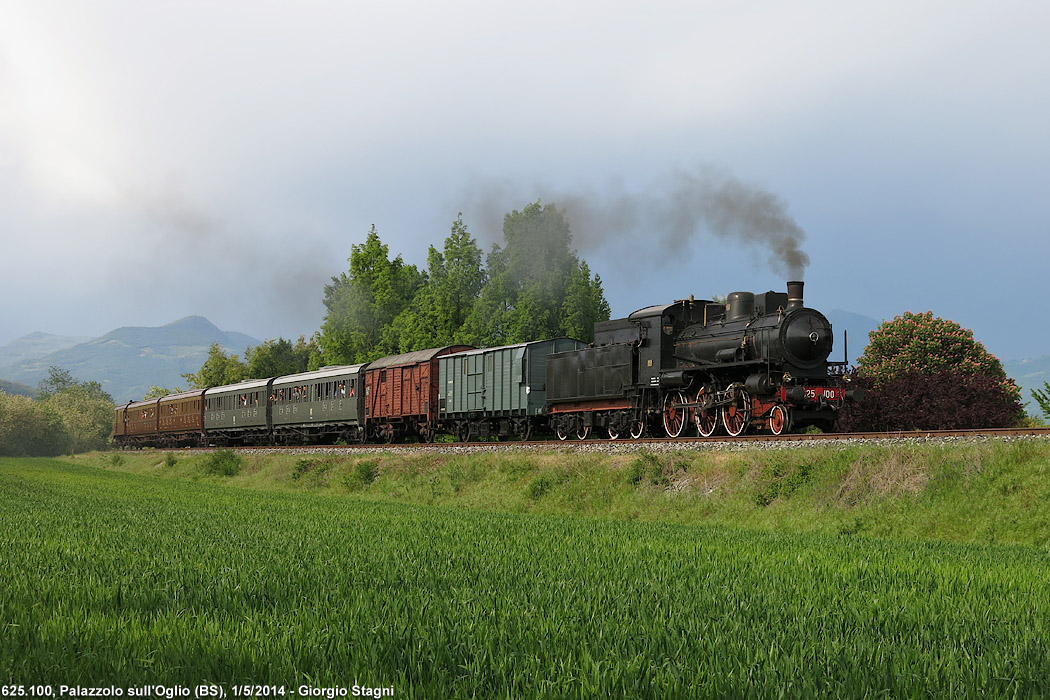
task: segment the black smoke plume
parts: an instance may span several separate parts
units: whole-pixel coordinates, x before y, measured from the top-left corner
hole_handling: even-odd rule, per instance
[[[582,254],[602,252],[610,245],[617,246],[633,257],[642,257],[652,260],[691,257],[694,244],[713,238],[760,248],[774,272],[789,279],[802,279],[810,257],[800,248],[806,234],[791,215],[783,199],[757,184],[743,181],[724,169],[704,167],[691,171],[677,170],[661,178],[640,192],[626,192],[616,185],[599,192],[537,186],[531,198],[555,204],[567,212],[572,228],[574,244]],[[498,238],[504,213],[527,203],[521,191],[502,185],[485,188],[468,209],[469,214],[480,222],[480,231],[487,231]]]

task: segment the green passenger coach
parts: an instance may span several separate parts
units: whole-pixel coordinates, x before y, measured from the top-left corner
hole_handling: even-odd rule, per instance
[[[439,358],[438,407],[442,423],[452,428],[461,440],[483,437],[517,437],[528,440],[535,425],[541,421],[546,399],[546,358],[552,353],[578,349],[586,344],[568,337],[549,340],[455,353]]]
[[[349,442],[363,442],[365,435],[365,425],[363,420],[363,364],[348,366],[332,366],[318,370],[280,377],[274,380],[271,387],[272,423],[275,441],[291,443],[315,442],[327,439],[344,439]]]
[[[207,389],[204,393],[204,428],[211,444],[268,444],[270,437],[269,414],[269,386],[273,379],[261,379]]]

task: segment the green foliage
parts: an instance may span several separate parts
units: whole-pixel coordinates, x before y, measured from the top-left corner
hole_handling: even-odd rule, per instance
[[[71,441],[70,448],[73,452],[84,452],[93,450],[104,449],[108,446],[113,427],[114,404],[109,395],[102,391],[97,382],[74,384],[42,400],[63,422]]]
[[[591,278],[590,269],[586,262],[582,261],[571,272],[564,302],[562,306],[561,325],[561,334],[587,342],[592,342],[594,338],[594,323],[610,319],[611,309],[604,296],[600,276],[596,274]]]
[[[221,345],[216,340],[209,348],[208,356],[201,368],[195,373],[182,374],[191,389],[204,389],[241,382],[245,377],[245,366],[236,354],[227,354]]]
[[[206,457],[203,465],[205,473],[216,476],[225,476],[223,477],[235,476],[240,472],[242,464],[242,458],[236,451],[224,448],[215,450]]]
[[[1031,392],[1033,397],[1039,406],[1044,418],[1050,420],[1050,382],[1044,382],[1042,390],[1038,389],[1033,389]]]
[[[482,267],[482,252],[459,215],[441,249],[430,246],[426,274],[402,262],[400,255],[392,260],[373,226],[365,244],[351,246],[350,270],[325,287],[326,315],[319,341],[328,362],[361,362],[386,355],[454,344],[471,344],[488,347],[566,335],[586,341],[592,340],[594,322],[609,319],[610,309],[603,292],[601,280],[571,249],[571,234],[563,210],[537,202],[507,215],[504,222],[504,247],[494,246]]]
[[[141,399],[146,400],[156,398],[161,398],[173,394],[180,393],[184,390],[180,388],[171,389],[155,385],[151,385],[150,389]]]
[[[445,240],[443,252],[430,246],[426,281],[418,290],[410,305],[401,312],[393,322],[394,334],[398,337],[399,351],[404,352],[460,343],[461,329],[477,300],[486,276],[481,263],[483,253],[470,235],[460,215],[453,224],[450,235]]]
[[[813,464],[803,461],[785,460],[775,455],[759,466],[755,500],[756,505],[765,507],[782,498],[790,498],[798,490],[808,486],[811,482],[814,469]]]
[[[320,343],[330,364],[363,362],[399,352],[400,342],[392,321],[410,304],[425,279],[415,266],[405,264],[400,255],[390,260],[388,246],[382,243],[373,225],[364,244],[351,246],[350,271],[335,278],[324,288],[324,302],[327,312],[320,334]]]
[[[35,401],[29,397],[18,395],[10,395],[0,392],[0,456],[51,456],[70,453],[73,442],[68,429],[62,418],[54,409],[50,401]]]
[[[544,474],[537,477],[530,482],[526,488],[525,495],[528,499],[536,500],[542,497],[556,485],[554,477],[549,474]]]
[[[102,449],[107,446],[112,429],[114,403],[98,382],[77,382],[68,371],[52,366],[47,379],[41,382],[37,400],[0,394],[0,455],[53,455]]]
[[[49,378],[42,380],[39,384],[37,394],[37,398],[43,400],[60,392],[72,388],[78,384],[69,371],[55,366],[49,366]]]
[[[353,465],[349,472],[344,475],[342,480],[345,487],[349,490],[354,491],[358,491],[365,488],[373,483],[379,477],[379,465],[377,461],[373,460],[361,460]]]
[[[572,252],[570,227],[564,213],[555,206],[537,202],[506,215],[504,222],[505,248],[495,246],[488,257],[488,278],[473,312],[465,323],[464,336],[471,344],[490,346],[550,338],[565,335],[587,341],[593,340],[593,322],[609,319],[610,310],[598,276],[591,277],[589,267]]]
[[[165,467],[170,468],[175,467],[178,461],[176,457],[173,453],[169,452],[165,454],[165,459],[164,463]]]
[[[305,372],[309,369],[311,358],[320,353],[317,341],[319,336],[315,335],[308,341],[301,335],[294,346],[290,340],[282,338],[268,340],[258,346],[246,350],[245,357],[244,379],[261,379]]]

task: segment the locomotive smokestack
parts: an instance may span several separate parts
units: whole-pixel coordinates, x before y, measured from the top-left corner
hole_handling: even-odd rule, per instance
[[[788,297],[787,310],[799,308],[804,308],[803,295],[804,281],[788,281],[787,288]]]

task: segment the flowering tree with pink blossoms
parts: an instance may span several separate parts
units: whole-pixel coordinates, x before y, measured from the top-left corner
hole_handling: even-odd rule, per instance
[[[869,335],[870,342],[858,364],[855,381],[868,390],[865,400],[852,407],[839,423],[842,428],[850,430],[889,430],[1005,427],[1016,424],[1023,415],[1019,389],[1014,381],[1007,377],[1000,361],[974,338],[973,332],[952,321],[939,318],[928,311],[924,313],[908,312],[882,324]]]
[[[929,375],[947,371],[970,375],[985,375],[1001,381],[1009,393],[1020,394],[1016,384],[1007,377],[999,359],[986,350],[982,343],[975,340],[973,332],[952,321],[935,317],[932,312],[914,313],[908,311],[890,321],[885,321],[869,335],[869,343],[858,363],[859,374],[873,378],[876,384],[909,372],[918,372]]]

